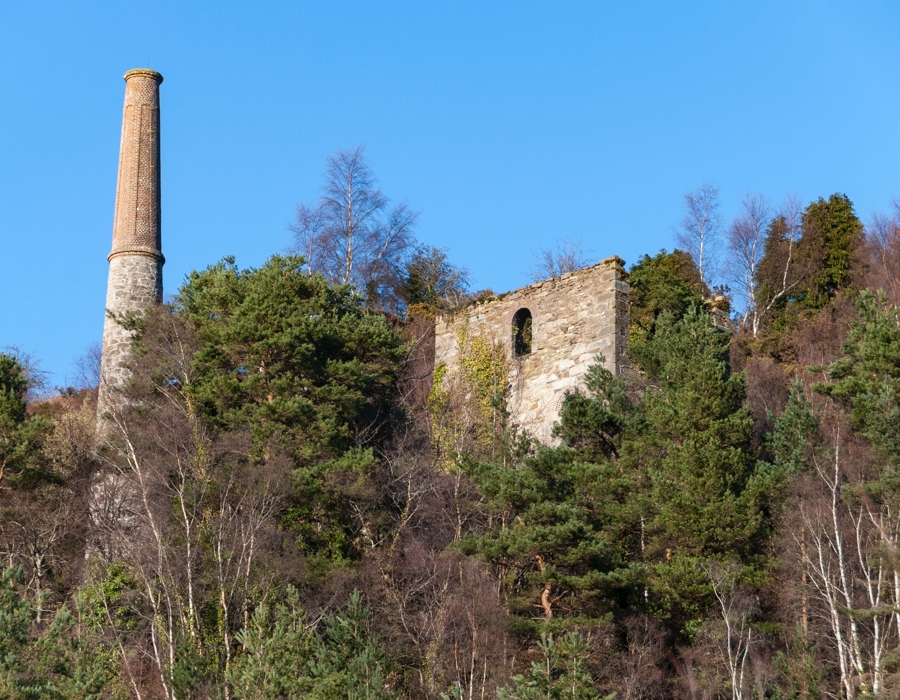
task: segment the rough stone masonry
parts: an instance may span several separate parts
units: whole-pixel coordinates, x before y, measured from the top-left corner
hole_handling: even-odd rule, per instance
[[[159,73],[146,69],[136,69],[127,72],[124,77],[126,84],[112,247],[109,257],[109,270],[102,354],[98,415],[102,416],[113,404],[115,391],[124,384],[128,376],[125,364],[131,349],[132,333],[121,326],[115,319],[130,314],[139,315],[152,304],[159,303],[162,297],[162,269],[164,262],[161,246],[160,138],[159,86],[164,79]]]
[[[542,441],[548,442],[566,391],[583,386],[586,370],[602,354],[606,368],[617,374],[624,373],[629,329],[628,280],[621,258],[613,257],[592,266],[522,288],[482,302],[476,302],[454,313],[438,317],[435,326],[435,364],[445,363],[448,378],[459,369],[459,332],[466,324],[469,336],[479,335],[492,342],[501,344],[508,360],[509,372],[506,396],[510,419]]]

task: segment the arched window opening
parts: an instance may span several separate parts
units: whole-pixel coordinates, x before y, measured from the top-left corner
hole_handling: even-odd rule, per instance
[[[517,311],[513,318],[512,330],[513,338],[513,345],[515,356],[521,356],[532,353],[532,315],[529,309],[523,308]]]

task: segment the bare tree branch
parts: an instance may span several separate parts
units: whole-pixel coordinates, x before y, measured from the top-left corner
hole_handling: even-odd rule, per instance
[[[692,256],[704,283],[712,289],[714,278],[719,272],[718,267],[721,251],[721,244],[719,188],[709,183],[705,183],[695,190],[684,194],[685,213],[676,232],[676,240],[679,246]]]
[[[757,317],[757,280],[759,265],[763,257],[765,238],[771,217],[771,207],[764,195],[747,193],[742,199],[741,212],[732,222],[727,231],[729,255],[727,270],[728,277],[737,290],[737,294],[743,303],[742,324],[746,328],[751,321],[754,329],[758,328]]]
[[[315,206],[298,204],[295,223],[289,228],[295,233],[292,251],[304,255],[310,274],[321,274],[332,283],[352,285],[360,294],[365,294],[371,304],[387,305],[399,285],[403,257],[415,242],[413,232],[419,214],[404,201],[394,206],[376,185],[376,179],[365,157],[364,146],[343,150],[328,158],[321,198]]]
[[[556,241],[555,249],[541,249],[533,254],[536,260],[535,266],[528,273],[528,277],[535,282],[558,278],[564,274],[584,268],[590,264],[585,255],[593,251],[583,249],[583,240],[574,241],[568,238],[561,238]]]

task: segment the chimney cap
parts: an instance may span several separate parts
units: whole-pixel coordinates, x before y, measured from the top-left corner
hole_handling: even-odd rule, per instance
[[[160,85],[163,81],[163,76],[159,73],[150,69],[139,68],[130,70],[124,74],[124,78],[127,82],[131,77],[149,77],[155,80]]]

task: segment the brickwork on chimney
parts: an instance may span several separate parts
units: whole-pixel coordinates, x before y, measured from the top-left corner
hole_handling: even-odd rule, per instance
[[[126,88],[115,212],[112,250],[110,257],[127,253],[161,256],[160,141],[159,87],[163,76],[153,71],[139,69],[126,72]]]
[[[126,330],[116,321],[116,317],[141,314],[146,308],[161,301],[163,256],[161,242],[160,135],[159,87],[163,79],[159,73],[145,69],[136,69],[125,74],[126,86],[113,233],[112,249],[109,255],[109,270],[102,358],[99,415],[110,409],[111,394],[127,380],[128,373],[124,366],[130,352],[132,333]]]
[[[551,431],[566,392],[583,386],[586,371],[598,354],[603,356],[605,366],[616,374],[624,373],[627,366],[627,344],[629,331],[628,278],[621,259],[613,257],[593,266],[519,289],[483,302],[474,303],[455,313],[437,318],[435,326],[435,364],[445,363],[448,378],[459,369],[458,331],[466,324],[470,337],[478,335],[502,344],[506,352],[510,370],[506,392],[507,406],[513,422],[544,442],[551,442]],[[527,318],[526,309],[530,314],[530,344],[521,340],[521,319]],[[516,343],[516,333],[520,333],[520,343]]]

